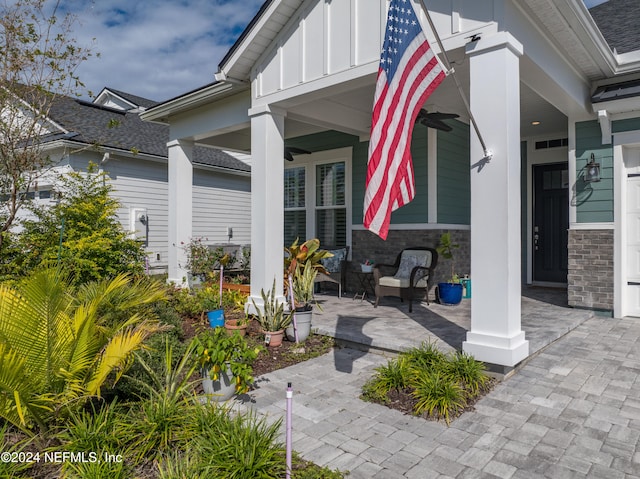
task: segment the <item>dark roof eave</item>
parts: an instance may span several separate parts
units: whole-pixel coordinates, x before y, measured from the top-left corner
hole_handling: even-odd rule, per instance
[[[598,87],[592,95],[590,100],[593,104],[618,100],[640,97],[640,80],[634,80],[620,83],[605,85]]]

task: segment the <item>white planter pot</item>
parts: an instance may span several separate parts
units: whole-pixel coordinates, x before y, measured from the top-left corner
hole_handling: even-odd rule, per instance
[[[298,337],[299,342],[306,340],[310,333],[312,317],[312,311],[306,311],[302,312],[295,312]],[[289,341],[295,341],[293,318],[291,324],[285,329],[285,333]]]
[[[211,380],[208,372],[202,370],[203,380],[203,388],[205,393],[214,401],[221,402],[229,400],[235,393],[236,388],[235,377],[232,373],[229,366],[226,371],[221,371],[217,380]]]

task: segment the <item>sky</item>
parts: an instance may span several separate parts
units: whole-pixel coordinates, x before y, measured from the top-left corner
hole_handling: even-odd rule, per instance
[[[79,46],[88,47],[95,53],[101,53],[99,58],[94,57],[82,64],[77,73],[87,89],[97,96],[104,86],[158,101],[167,100],[212,82],[220,61],[262,5],[262,0],[98,0],[92,3],[85,0],[62,0],[62,7],[76,15],[78,21],[73,30]],[[89,94],[85,91],[82,97],[89,98]]]
[[[94,53],[100,53],[100,58],[93,57],[83,64],[77,72],[87,89],[82,96],[89,100],[91,94],[97,95],[105,86],[157,101],[167,100],[212,82],[219,62],[258,10],[264,0],[98,0],[91,2],[84,0],[61,0],[63,9],[77,15],[78,22],[73,29],[79,46],[91,48]],[[583,0],[589,8],[607,0]]]

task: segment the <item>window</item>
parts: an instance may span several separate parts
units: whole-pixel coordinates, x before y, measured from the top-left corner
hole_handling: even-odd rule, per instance
[[[305,201],[306,193],[306,171],[305,167],[286,168],[284,174],[284,206],[285,210],[284,219],[285,231],[284,233],[285,245],[291,245],[296,238],[304,240],[306,236],[306,205]]]
[[[295,163],[285,169],[284,178],[284,235],[285,245],[290,245],[297,237],[301,241],[317,237],[323,247],[343,247],[350,243],[350,201],[348,187],[350,148],[348,154],[341,150],[335,150],[317,153],[303,159],[296,159]]]
[[[340,162],[316,165],[316,217],[315,234],[320,240],[321,244],[342,247],[347,244],[346,221],[345,180],[345,162]]]

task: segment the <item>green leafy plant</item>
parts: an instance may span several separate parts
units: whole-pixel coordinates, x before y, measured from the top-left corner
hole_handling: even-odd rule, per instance
[[[472,396],[477,394],[481,391],[485,389],[489,382],[489,378],[486,373],[485,365],[468,354],[459,351],[452,355],[447,364],[446,372],[455,380],[460,382],[464,387]]]
[[[74,283],[79,285],[91,281],[99,280],[125,273],[137,275],[143,275],[145,259],[143,244],[130,237],[129,232],[125,231],[117,215],[120,204],[112,195],[113,189],[106,174],[98,171],[97,165],[90,163],[86,172],[74,172],[60,175],[58,179],[59,188],[63,193],[59,202],[53,205],[32,206],[33,218],[22,222],[23,230],[17,237],[16,254],[13,260],[16,270],[24,274],[37,268],[60,267],[65,270]]]
[[[388,361],[386,365],[375,368],[376,374],[368,383],[366,387],[366,395],[374,398],[386,398],[386,396],[392,389],[399,390],[403,389],[408,386],[409,381],[410,371],[408,367],[408,361],[403,357],[399,357]]]
[[[288,326],[291,322],[292,316],[291,312],[285,312],[283,302],[276,301],[275,294],[276,294],[275,279],[271,290],[267,294],[261,289],[261,295],[263,299],[263,308],[259,309],[252,297],[253,305],[257,313],[256,317],[263,331],[272,332],[280,331]]]
[[[461,413],[468,404],[489,388],[491,382],[485,371],[484,364],[467,354],[460,352],[448,355],[438,350],[434,342],[426,341],[419,346],[403,352],[395,359],[376,369],[375,375],[366,382],[362,389],[362,399],[383,404],[389,404],[389,392],[394,390],[412,401],[413,412],[418,415],[425,414],[436,419],[442,418],[449,424],[452,418]]]
[[[439,246],[435,249],[442,257],[451,261],[451,276],[448,282],[453,283],[459,283],[460,281],[458,276],[455,272],[455,263],[454,250],[459,248],[459,244],[452,242],[450,232],[446,232],[441,235]]]
[[[437,349],[436,343],[431,341],[425,341],[418,347],[411,348],[401,355],[406,358],[408,364],[410,364],[412,369],[428,370],[441,368],[447,360],[446,355]]]
[[[56,417],[83,405],[89,397],[99,395],[103,385],[114,370],[116,381],[126,368],[133,352],[143,347],[145,341],[150,335],[163,329],[154,318],[142,316],[135,311],[126,321],[105,328],[99,315],[103,302],[118,303],[121,296],[131,309],[146,302],[154,302],[164,297],[164,291],[158,287],[145,289],[146,295],[130,295],[136,284],[129,275],[120,275],[97,286],[74,300],[68,278],[56,268],[36,272],[13,288],[5,284],[0,285],[0,417],[24,430],[28,430],[34,425],[45,431]]]
[[[322,259],[331,257],[334,255],[326,250],[320,249],[320,242],[318,238],[308,240],[300,245],[297,238],[289,247],[285,248],[285,258],[284,262],[285,270],[285,279],[289,275],[293,276],[296,270],[300,265],[304,266],[306,263],[310,263],[317,271],[327,273],[321,262]]]
[[[128,444],[128,455],[137,459],[148,458],[158,459],[176,449],[184,451],[187,443],[195,434],[190,422],[185,423],[185,417],[189,417],[199,406],[193,391],[195,382],[191,378],[197,366],[193,360],[194,346],[190,345],[177,363],[173,362],[173,349],[168,342],[165,346],[165,354],[163,371],[159,372],[150,367],[139,354],[136,359],[147,373],[147,380],[139,380],[144,395],[141,402],[137,403],[130,414],[131,418],[127,430],[123,431],[123,436],[132,438]]]
[[[414,407],[415,414],[419,415],[426,412],[428,414],[437,418],[443,418],[448,425],[451,419],[451,415],[460,411],[465,407],[466,403],[464,390],[455,380],[437,371],[433,372],[424,370],[415,376],[413,383],[414,390],[413,394],[417,401]]]
[[[253,382],[253,372],[252,365],[262,348],[258,346],[252,348],[242,336],[235,334],[230,336],[224,328],[210,328],[197,335],[192,341],[196,363],[199,369],[207,372],[212,380],[218,380],[221,371],[229,367],[236,381],[236,392],[241,393],[248,391]]]
[[[294,274],[292,287],[296,312],[297,311],[308,311],[312,310],[312,302],[314,299],[314,291],[315,279],[317,275],[317,271],[310,262],[306,262],[303,267],[296,268]]]
[[[201,274],[209,272],[213,270],[216,262],[215,252],[205,243],[206,239],[199,237],[195,237],[190,239],[187,244],[182,243],[187,259],[186,263],[184,266],[187,270],[193,274]]]
[[[202,466],[208,477],[223,477],[229,479],[255,479],[284,477],[285,472],[284,447],[279,441],[282,420],[268,421],[266,417],[259,418],[253,413],[238,415],[232,414],[225,408],[207,404],[198,411],[197,424],[201,425],[198,439],[198,448],[207,460]]]

